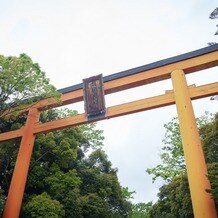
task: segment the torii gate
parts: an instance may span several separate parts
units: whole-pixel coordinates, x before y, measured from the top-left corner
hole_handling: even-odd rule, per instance
[[[54,99],[46,100],[41,100],[26,110],[28,113],[26,124],[20,129],[0,134],[0,142],[17,138],[22,138],[11,182],[3,215],[4,218],[15,218],[19,217],[26,181],[35,138],[37,134],[61,129],[91,122],[115,117],[166,106],[176,104],[179,120],[185,158],[194,214],[198,218],[216,218],[216,210],[214,202],[210,195],[205,190],[210,188],[210,183],[207,178],[207,169],[197,127],[191,100],[202,98],[218,94],[218,82],[213,83],[200,86],[187,86],[185,75],[209,68],[214,67],[218,65],[218,45],[214,45],[209,47],[204,48],[177,56],[125,71],[114,74],[104,77],[102,83],[98,76],[94,81],[85,80],[84,84],[80,84],[59,90],[61,97],[62,105],[65,105],[85,100],[91,98],[91,104],[86,102],[86,113],[41,124],[39,121],[40,112],[49,108],[53,108],[58,106]],[[104,98],[104,94],[108,94],[163,80],[172,78],[173,90],[161,95],[113,106],[105,109],[101,107],[98,113],[88,114],[91,109],[97,107],[96,104],[103,106],[102,99],[97,98]],[[100,94],[96,91],[94,94],[87,93],[88,88],[83,93],[83,87],[86,82],[93,83],[95,87],[101,89]]]

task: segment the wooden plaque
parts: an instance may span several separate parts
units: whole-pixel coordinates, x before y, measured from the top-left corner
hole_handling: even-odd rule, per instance
[[[88,120],[93,120],[105,116],[106,109],[105,108],[105,103],[104,94],[103,81],[102,74],[100,75],[94,76],[83,80],[83,88],[84,96],[85,110]]]

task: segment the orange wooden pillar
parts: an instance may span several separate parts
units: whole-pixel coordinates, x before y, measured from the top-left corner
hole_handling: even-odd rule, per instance
[[[31,108],[29,111],[25,127],[24,128],[23,135],[20,146],[15,166],[10,186],[3,214],[3,218],[18,218],[19,216],[20,211],[24,192],[27,178],[32,153],[35,137],[33,133],[33,128],[35,123],[38,122],[40,113],[39,112],[36,108]]]
[[[207,177],[207,167],[205,161],[202,147],[195,118],[191,100],[184,72],[181,70],[174,70],[171,75],[174,91],[174,95],[178,114],[180,129],[182,140],[187,171],[188,178],[190,191],[191,195],[194,214],[195,218],[217,218],[216,211],[214,201],[211,197],[209,193],[206,192],[206,189],[210,189],[210,183]]]

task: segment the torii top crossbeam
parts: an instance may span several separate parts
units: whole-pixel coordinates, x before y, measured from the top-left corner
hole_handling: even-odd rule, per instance
[[[124,78],[124,77],[128,77],[128,83],[122,85],[115,85],[109,89],[105,88],[105,93],[107,94],[115,92],[115,91],[119,91],[150,83],[159,81],[170,78],[170,74],[173,68],[176,69],[182,69],[186,74],[195,72],[201,70],[216,66],[218,65],[217,54],[218,48],[218,44],[211,46],[207,47],[197,50],[176,56],[148,64],[138,67],[123,71],[113,74],[106,76],[103,79],[104,84],[113,81]],[[63,94],[78,90],[83,88],[83,83],[57,90]],[[131,76],[135,75],[139,76],[140,73],[145,73],[144,77],[139,78],[135,81],[130,81]],[[214,53],[214,60],[210,58],[210,62],[208,57],[210,53]],[[192,63],[186,61],[190,59],[193,62],[198,59],[198,62]],[[161,72],[156,73],[155,69],[160,69]],[[201,59],[204,59],[204,61],[200,60],[199,56],[201,56]],[[167,65],[168,68],[164,69]]]
[[[179,69],[183,70],[185,74],[192,73],[209,68],[214,67],[218,65],[218,45],[214,45],[184,54],[159,61],[139,67],[113,74],[103,78],[104,86],[104,93],[109,94],[131,88],[167,79],[169,79],[173,70]],[[141,111],[155,108],[173,104],[176,102],[173,97],[173,93],[167,93],[163,95],[124,104],[111,107],[107,109],[107,113],[105,119]],[[40,111],[46,110],[46,109],[83,101],[83,83],[58,90],[61,94],[61,104],[56,104],[56,100],[51,99],[49,100],[42,100],[35,104],[33,107]],[[88,122],[84,113],[75,117],[66,118],[65,120],[52,121],[44,124],[37,124],[34,128],[34,134],[51,131]],[[213,83],[213,84],[191,88],[190,92],[191,96],[191,99],[196,99],[213,95],[218,93],[217,89],[218,85],[217,83]],[[12,132],[0,134],[0,141],[2,141],[22,137],[22,128]],[[156,100],[160,99],[160,101]]]

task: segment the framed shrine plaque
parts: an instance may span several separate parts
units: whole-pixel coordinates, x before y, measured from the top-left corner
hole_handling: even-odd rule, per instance
[[[102,74],[95,76],[85,79],[83,79],[83,86],[84,98],[86,117],[87,115],[88,120],[94,120],[101,117],[104,117],[106,112],[105,104],[104,91]]]

